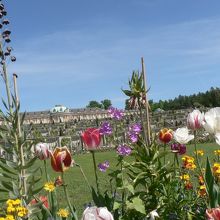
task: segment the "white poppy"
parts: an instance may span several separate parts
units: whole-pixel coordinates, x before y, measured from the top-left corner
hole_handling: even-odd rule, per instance
[[[189,132],[188,128],[186,127],[182,127],[184,128],[179,128],[173,133],[174,137],[174,138],[177,142],[181,144],[185,144],[189,142],[190,140],[194,139],[194,135],[190,135]]]
[[[210,109],[208,112],[205,113],[205,121],[203,122],[203,126],[208,133],[215,135],[216,143],[220,145],[220,107]]]

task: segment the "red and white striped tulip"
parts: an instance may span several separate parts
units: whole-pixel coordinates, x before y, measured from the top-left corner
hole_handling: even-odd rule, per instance
[[[198,110],[194,110],[194,111],[188,114],[187,121],[187,127],[192,130],[196,130],[201,128],[204,120],[204,113],[202,113]]]
[[[45,160],[49,158],[50,157],[50,153],[49,146],[47,143],[38,143],[35,147],[35,155],[41,160]]]

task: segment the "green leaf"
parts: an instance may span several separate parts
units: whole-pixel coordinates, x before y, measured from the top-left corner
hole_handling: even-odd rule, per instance
[[[143,214],[146,214],[145,207],[143,201],[138,197],[134,197],[136,198],[133,198],[131,202],[127,201],[126,204],[128,209],[133,209]]]
[[[4,164],[3,165],[1,161],[0,164],[0,168],[5,171],[11,174],[16,175],[16,173],[14,173],[14,172],[7,168],[6,168]]]
[[[207,158],[206,168],[205,175],[205,179],[207,186],[207,191],[209,196],[209,200],[211,208],[215,208],[218,207],[219,193],[219,189],[217,185],[214,180],[214,176],[213,176],[211,167],[208,157]]]
[[[13,187],[11,183],[10,182],[0,181],[0,183],[3,187],[9,191],[13,191]]]
[[[132,94],[133,93],[129,90],[123,90],[123,89],[121,90],[125,93],[124,94],[130,97]]]
[[[115,201],[113,206],[113,210],[116,210],[120,208],[121,204]]]
[[[21,166],[20,168],[22,169],[26,169],[31,167],[37,159],[37,157],[32,158],[30,161],[27,162],[25,166]]]

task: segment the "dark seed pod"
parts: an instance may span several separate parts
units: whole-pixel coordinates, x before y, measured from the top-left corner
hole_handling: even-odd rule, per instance
[[[16,57],[15,56],[11,56],[11,61],[14,62],[16,61]]]
[[[7,10],[6,12],[5,10],[1,12],[5,17],[7,14]]]
[[[4,30],[2,34],[5,35],[10,35],[11,33],[11,31],[7,30],[5,30],[5,32]]]
[[[10,52],[12,51],[12,47],[6,47],[6,49],[9,53]]]
[[[0,30],[3,26],[0,22]]]
[[[9,36],[7,36],[3,39],[5,39],[5,42],[10,43],[11,41]]]
[[[7,50],[4,54],[5,56],[9,56],[10,54],[9,50],[8,52]]]
[[[8,25],[10,23],[9,20],[5,19],[2,21],[3,26],[4,25]]]
[[[0,6],[0,10],[4,10],[4,6],[1,2]]]
[[[3,16],[3,15],[0,11],[0,20]]]
[[[0,62],[1,64],[2,65],[6,62],[3,60]]]

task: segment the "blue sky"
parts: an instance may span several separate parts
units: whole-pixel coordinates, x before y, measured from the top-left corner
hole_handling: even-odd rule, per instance
[[[180,94],[187,95],[208,90],[211,86],[215,87],[220,85],[220,79],[219,75],[220,65],[220,0],[209,1],[205,0],[95,0],[67,0],[63,1],[53,0],[40,0],[36,1],[24,0],[20,1],[9,1],[5,3],[11,23],[13,53],[17,58],[17,62],[8,66],[10,73],[16,72],[19,76],[18,80],[21,99],[21,109],[28,111],[51,109],[55,104],[62,104],[68,107],[75,108],[86,106],[90,100],[100,101],[107,98],[111,100],[114,106],[123,108],[125,97],[120,88],[127,88],[127,83],[133,70],[137,70],[141,68],[140,57],[144,56],[147,72],[148,84],[151,88],[149,98],[156,101],[173,98]]]

